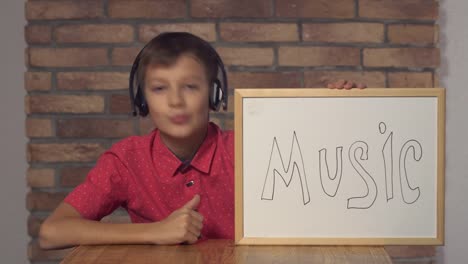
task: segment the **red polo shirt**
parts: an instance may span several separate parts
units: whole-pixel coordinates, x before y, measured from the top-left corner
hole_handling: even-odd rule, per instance
[[[78,186],[65,198],[65,202],[71,204],[85,219],[98,220],[111,213],[120,206],[126,209],[133,223],[141,223],[159,221],[163,219],[192,199],[195,194],[199,194],[201,198],[198,210],[204,217],[204,226],[201,233],[204,238],[234,238],[234,135],[232,131],[222,132],[216,124],[210,123],[206,137],[190,164],[183,164],[161,141],[160,134],[157,129],[147,136],[133,136],[116,143],[100,157],[96,165],[89,173],[84,183]]]

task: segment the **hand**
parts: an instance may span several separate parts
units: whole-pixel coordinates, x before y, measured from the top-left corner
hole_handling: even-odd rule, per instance
[[[333,89],[343,89],[343,88],[348,90],[354,88],[358,88],[363,89],[368,87],[366,85],[361,83],[357,83],[353,81],[341,80],[338,81],[334,83],[329,83],[327,86],[328,88]]]
[[[187,243],[192,244],[196,242],[200,236],[201,230],[203,226],[203,216],[199,213],[196,210],[200,202],[200,196],[197,194],[188,202],[183,206],[172,213],[165,219],[158,223],[160,225],[159,234],[155,234],[159,237],[158,241],[153,241],[157,244],[172,244]]]

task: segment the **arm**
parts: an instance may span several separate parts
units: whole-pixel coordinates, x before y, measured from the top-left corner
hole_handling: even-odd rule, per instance
[[[195,211],[201,199],[197,194],[192,200],[179,209],[175,211],[167,218],[159,222],[139,224],[120,224],[106,223],[84,219],[71,205],[62,202],[50,216],[45,220],[40,229],[39,236],[39,241],[41,248],[48,249],[68,247],[83,244],[93,245],[100,244],[176,244],[184,242],[195,243],[199,237],[202,226],[203,217],[199,213]]]

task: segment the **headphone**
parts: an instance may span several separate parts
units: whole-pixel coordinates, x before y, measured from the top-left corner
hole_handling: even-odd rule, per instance
[[[206,47],[210,54],[209,55],[215,58],[218,70],[218,74],[221,73],[221,82],[217,76],[210,82],[209,103],[210,110],[219,111],[220,106],[223,105],[223,110],[227,110],[228,94],[227,76],[223,61],[214,48],[206,41],[192,34],[185,32],[166,32],[160,34],[142,48],[136,57],[133,63],[130,74],[129,83],[129,89],[131,104],[134,116],[139,115],[143,117],[148,116],[149,110],[144,94],[143,88],[138,79],[138,68],[143,50],[152,42],[164,37],[189,37],[193,38],[205,47]],[[136,92],[134,91],[136,86]]]

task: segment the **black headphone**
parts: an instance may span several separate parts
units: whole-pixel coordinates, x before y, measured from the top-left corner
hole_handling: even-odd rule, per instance
[[[207,48],[216,61],[218,69],[218,76],[220,71],[222,81],[219,80],[217,76],[212,80],[211,89],[209,96],[209,105],[211,110],[215,111],[219,111],[220,106],[223,105],[223,110],[227,110],[228,96],[227,74],[222,59],[213,47],[206,41],[192,34],[185,32],[166,32],[160,34],[142,48],[136,57],[133,63],[130,74],[129,83],[129,89],[131,104],[134,117],[138,114],[143,117],[148,115],[149,110],[141,84],[138,81],[138,66],[140,62],[142,52],[151,42],[160,38],[170,36],[174,37],[183,36],[189,36],[194,38]],[[135,91],[134,86],[136,89],[136,94]]]

